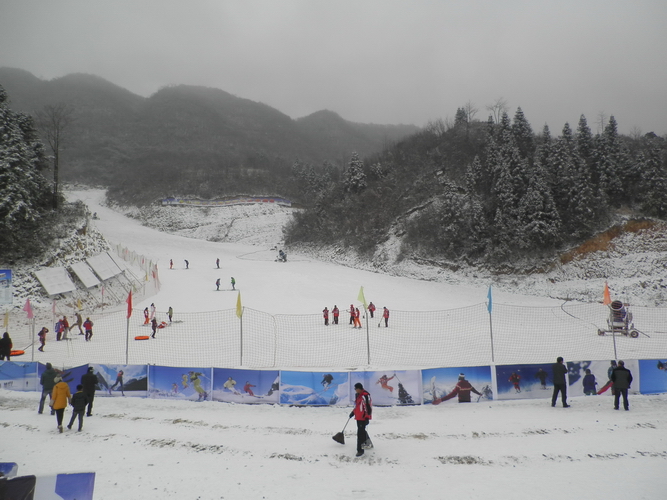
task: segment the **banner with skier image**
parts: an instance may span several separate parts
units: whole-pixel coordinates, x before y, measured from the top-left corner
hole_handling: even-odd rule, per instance
[[[541,364],[521,364],[499,365],[495,367],[497,392],[497,399],[501,400],[522,399],[543,399],[551,397],[553,388],[552,363],[545,363]]]
[[[194,367],[171,367],[155,366],[149,365],[148,370],[148,397],[159,399],[168,399],[172,398],[199,402],[211,399],[209,397],[212,387],[212,368]]]
[[[23,391],[32,391],[41,390],[41,386],[39,386],[39,378],[45,367],[37,362],[0,361],[0,388],[8,390]],[[41,372],[38,372],[40,366],[42,367]]]
[[[276,370],[253,370],[213,368],[213,382],[212,399],[218,401],[251,404],[264,403],[279,404],[280,379],[280,372]]]
[[[416,405],[421,404],[420,387],[421,372],[418,370],[389,371],[385,370],[384,371],[350,372],[350,387],[353,388],[356,383],[360,382],[369,393],[371,394],[374,406]],[[350,395],[354,392],[351,388]]]
[[[568,396],[574,397],[585,395],[613,395],[611,376],[612,372],[617,366],[615,360],[606,360],[602,361],[577,361],[567,362],[568,372]],[[631,371],[634,379],[628,392],[631,394],[638,394],[640,386],[639,381],[639,376],[640,372],[637,360],[624,360],[625,367]]]
[[[476,367],[440,368],[422,370],[422,392],[423,404],[432,404],[437,405],[447,402],[456,402],[463,403],[494,399],[492,381],[491,366],[478,366]]]
[[[633,381],[632,386],[639,388],[642,394],[654,394],[667,392],[667,358],[661,358],[663,359],[643,360],[638,360],[640,382]],[[632,372],[634,378],[636,372]]]
[[[345,372],[313,372],[281,371],[280,403],[294,405],[316,405],[320,406],[333,405],[348,406],[351,402],[350,395],[349,374]]]
[[[92,364],[88,365],[93,368],[93,373],[98,377],[98,382],[96,396],[131,397],[146,397],[148,389],[148,365]]]

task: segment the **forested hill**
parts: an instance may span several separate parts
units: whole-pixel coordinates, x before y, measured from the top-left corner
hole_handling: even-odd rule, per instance
[[[267,105],[238,97],[218,89],[182,85],[163,88],[148,98],[141,97],[94,75],[74,74],[47,81],[39,79],[27,71],[11,68],[0,68],[0,84],[7,92],[11,109],[32,115],[49,105],[66,104],[71,108],[72,123],[66,131],[60,162],[61,181],[71,181],[107,186],[112,197],[122,202],[147,203],[164,196],[194,195],[204,197],[212,197],[249,192],[298,197],[290,182],[290,174],[295,161],[322,169],[342,169],[354,150],[363,156],[375,153],[420,129],[411,125],[381,125],[352,123],[329,111],[324,111],[296,120]]]
[[[650,133],[643,136],[626,137],[619,134],[614,116],[610,117],[602,133],[593,134],[583,115],[574,129],[565,123],[559,135],[553,137],[548,127],[536,134],[519,107],[512,120],[505,112],[497,123],[467,120],[463,109],[458,109],[456,121],[449,125],[438,121],[380,154],[365,158],[352,158],[339,181],[309,182],[310,208],[297,215],[287,234],[287,242],[294,246],[346,246],[380,262],[404,258],[450,266],[462,264],[490,265],[496,269],[535,268],[625,219],[667,218],[667,140]]]

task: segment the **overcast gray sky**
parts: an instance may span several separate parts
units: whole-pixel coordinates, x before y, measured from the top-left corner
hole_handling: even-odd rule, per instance
[[[557,135],[566,121],[575,126],[583,112],[595,133],[599,113],[615,116],[622,131],[667,133],[667,0],[493,0],[489,1],[385,0],[0,0],[0,66],[19,67],[47,80],[75,72],[95,74],[140,95],[149,96],[165,84],[190,84],[220,88],[240,97],[263,102],[295,118],[328,108],[348,120],[367,123],[411,123],[421,126],[433,119],[454,117],[457,108],[470,101],[480,109],[477,118],[486,119],[486,106],[501,98],[508,102],[511,116],[519,105],[537,133],[546,122]]]

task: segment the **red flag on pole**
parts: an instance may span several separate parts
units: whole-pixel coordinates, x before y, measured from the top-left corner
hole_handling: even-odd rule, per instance
[[[132,292],[130,291],[127,299],[128,309],[127,313],[127,317],[128,319],[131,317],[132,313]]]
[[[604,286],[603,301],[603,305],[609,305],[612,301],[610,296],[610,292],[606,281]]]
[[[27,299],[23,309],[27,314],[27,318],[29,319],[33,319],[35,317],[34,316],[31,305],[29,299]]]

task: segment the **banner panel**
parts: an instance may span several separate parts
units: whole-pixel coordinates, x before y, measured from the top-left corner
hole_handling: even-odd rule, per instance
[[[349,374],[345,372],[311,372],[281,371],[281,379],[280,402],[282,404],[323,406],[328,405],[346,406],[351,404],[349,382]]]
[[[217,401],[252,404],[259,403],[279,403],[280,375],[279,370],[251,370],[235,369],[213,368],[213,384],[212,399]]]
[[[24,391],[32,391],[41,390],[38,379],[37,371],[39,366],[39,362],[27,362],[5,361],[0,361],[0,387],[7,390]]]
[[[501,400],[520,399],[544,399],[552,397],[553,388],[552,363],[544,363],[540,364],[521,364],[501,365],[495,366],[497,391],[497,399]]]
[[[34,499],[40,499],[62,498],[64,500],[93,500],[95,476],[93,471],[88,473],[58,474],[54,476],[37,476]]]
[[[361,382],[364,387],[371,395],[374,406],[414,405],[421,404],[421,394],[420,390],[421,374],[420,370],[386,371],[350,372],[350,390],[351,404],[355,400],[354,383]]]
[[[169,398],[174,398],[195,401],[204,401],[208,399],[211,391],[212,383],[212,368],[196,367],[164,367],[152,365],[148,367],[149,380],[148,387],[148,397],[164,399]]]
[[[640,383],[633,382],[634,387],[639,387],[641,394],[648,394],[663,393],[667,392],[667,360],[661,359],[648,360],[638,360],[640,379]]]
[[[132,397],[146,397],[148,389],[148,369],[147,365],[129,365],[107,364],[90,364],[98,378],[97,392],[95,396]]]
[[[612,360],[606,361],[579,361],[567,362],[568,370],[568,395],[573,397],[585,395],[586,391],[591,395],[596,395],[598,391],[609,395],[614,395],[611,389],[612,383],[610,378],[613,366]],[[631,372],[634,379],[628,392],[630,394],[638,394],[640,386],[640,372],[637,360],[624,360],[625,366]],[[588,375],[585,370],[590,370],[590,375],[594,376],[596,392],[590,390],[590,380],[585,377]],[[584,379],[587,381],[586,385],[589,390],[584,390]]]
[[[491,366],[478,366],[476,367],[440,368],[422,370],[422,396],[424,404],[440,404],[446,401],[458,401],[459,403],[476,402],[493,399]]]

